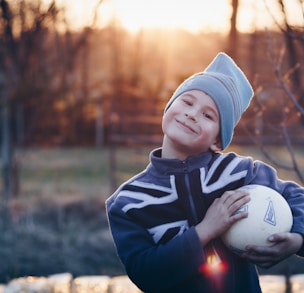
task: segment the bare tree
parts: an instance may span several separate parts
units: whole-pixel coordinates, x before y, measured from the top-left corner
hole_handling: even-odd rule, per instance
[[[3,27],[2,37],[0,51],[0,90],[1,104],[2,144],[1,151],[2,158],[3,186],[4,206],[5,212],[7,211],[6,207],[11,193],[11,179],[12,161],[10,129],[10,122],[9,93],[9,87],[14,85],[19,67],[16,51],[16,43],[13,36],[12,21],[12,15],[6,0],[0,0],[1,17],[0,22],[2,23]]]
[[[59,10],[54,1],[50,2],[48,6],[42,5],[42,1],[29,1],[23,0],[12,2],[5,0],[0,0],[0,83],[2,142],[3,192],[6,203],[13,193],[14,179],[16,182],[16,173],[13,169],[18,166],[15,155],[14,148],[17,141],[21,146],[23,134],[21,124],[29,134],[46,123],[56,125],[59,120],[52,110],[58,107],[58,102],[63,96],[67,102],[72,95],[76,83],[81,91],[82,88],[81,98],[86,95],[84,84],[87,80],[86,76],[87,70],[85,62],[80,74],[75,74],[75,63],[81,56],[82,49],[86,47],[88,34],[86,29],[78,34],[72,34],[69,30],[69,26],[67,22],[65,34],[58,34],[58,23],[64,24],[64,10]],[[19,125],[18,138],[13,130],[11,125]],[[72,107],[66,109],[68,115],[74,111],[69,112]],[[81,102],[74,107],[81,108]]]
[[[276,0],[283,19],[281,24],[272,13],[272,11],[267,4],[266,0],[264,0],[265,5],[269,13],[273,19],[283,36],[285,40],[286,54],[285,56],[289,65],[293,70],[289,77],[290,79],[292,89],[295,94],[300,96],[299,103],[304,107],[304,98],[303,83],[301,79],[301,74],[300,67],[296,65],[298,64],[301,57],[300,51],[303,51],[304,43],[304,38],[303,27],[293,26],[289,23],[287,15],[287,8],[285,2],[282,0]],[[294,2],[298,2],[299,10],[304,10],[303,1],[298,0]]]
[[[230,28],[228,38],[228,46],[227,51],[229,55],[235,59],[237,58],[238,37],[237,20],[239,5],[239,0],[230,0],[232,11],[232,12],[230,20]]]
[[[296,151],[295,144],[302,143],[296,140],[298,133],[292,130],[298,125],[301,125],[300,121],[304,121],[304,111],[303,102],[304,98],[302,73],[303,71],[303,58],[304,34],[303,27],[293,27],[288,23],[286,13],[286,8],[283,1],[279,0],[278,4],[283,15],[284,23],[280,24],[272,15],[281,33],[283,41],[280,48],[276,47],[273,41],[271,34],[267,30],[268,53],[271,66],[275,80],[273,86],[273,96],[266,99],[261,98],[267,89],[261,85],[256,97],[260,100],[260,111],[258,116],[263,125],[267,123],[271,125],[269,110],[263,105],[268,101],[273,104],[278,106],[276,114],[277,123],[278,127],[271,127],[273,136],[280,137],[280,142],[284,144],[290,159],[290,164],[283,163],[280,159],[276,158],[268,151],[262,136],[261,128],[257,129],[258,141],[260,148],[266,157],[277,167],[295,172],[300,181],[304,184],[304,172],[300,166]],[[302,7],[302,0],[297,3]]]

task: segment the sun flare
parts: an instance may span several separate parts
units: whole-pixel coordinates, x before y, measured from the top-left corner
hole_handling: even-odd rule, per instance
[[[183,1],[169,0],[165,1],[161,0],[148,1],[128,0],[130,1],[118,0],[113,0],[117,8],[118,16],[124,26],[131,30],[139,30],[141,27],[146,28],[156,27],[161,28],[185,28],[194,31],[204,28],[218,30],[225,30],[228,24],[230,9],[225,0],[211,1],[201,1],[193,0]]]
[[[225,33],[230,29],[231,6],[229,0],[218,0],[214,1],[202,0],[136,0],[56,0],[68,8],[71,23],[76,27],[82,27],[91,23],[96,7],[99,7],[97,15],[99,26],[104,26],[115,19],[119,23],[128,30],[132,32],[136,32],[144,28],[180,28],[194,32],[202,31],[209,32],[221,32]],[[273,26],[274,22],[273,15],[277,21],[282,21],[282,16],[276,0],[240,0],[237,24],[238,28],[242,33]],[[303,25],[303,16],[296,0],[285,1],[290,20],[295,25]]]
[[[107,3],[112,10],[112,16],[114,15],[124,27],[131,31],[137,31],[142,28],[183,28],[192,31],[196,31],[204,29],[216,31],[226,31],[229,24],[229,20],[230,8],[227,4],[227,0],[210,1],[206,0],[201,1],[193,0],[182,1],[170,0],[165,1],[161,0],[148,1],[132,0],[112,0]],[[101,19],[109,15],[109,10],[104,8],[104,14],[101,6]]]

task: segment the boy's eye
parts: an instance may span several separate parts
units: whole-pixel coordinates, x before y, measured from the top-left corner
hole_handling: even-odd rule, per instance
[[[183,102],[187,105],[192,105],[192,102],[189,100],[184,99]]]
[[[211,114],[203,112],[203,115],[208,119],[213,120],[213,116]]]

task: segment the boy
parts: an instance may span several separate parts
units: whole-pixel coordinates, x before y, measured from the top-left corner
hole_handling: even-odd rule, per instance
[[[106,202],[109,224],[119,256],[122,261],[131,280],[144,292],[219,293],[253,293],[261,292],[255,265],[269,267],[293,254],[304,256],[303,236],[304,232],[304,189],[292,182],[285,182],[278,179],[275,171],[270,166],[247,157],[241,157],[234,153],[224,154],[220,152],[228,146],[232,138],[234,127],[249,104],[253,94],[251,86],[244,74],[231,58],[223,53],[219,53],[204,72],[191,76],[178,87],[165,108],[162,125],[164,134],[162,147],[151,152],[150,163],[144,171],[122,185]],[[272,235],[269,240],[274,243],[272,247],[248,246],[244,254],[236,255],[224,246],[220,237],[233,223],[247,216],[247,213],[235,213],[239,208],[250,200],[247,192],[237,188],[249,184],[258,184],[268,186],[278,191],[288,202],[293,212],[293,224],[291,232]]]

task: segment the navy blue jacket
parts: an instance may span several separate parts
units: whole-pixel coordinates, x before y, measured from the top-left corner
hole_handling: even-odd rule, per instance
[[[304,190],[297,183],[278,180],[274,169],[259,161],[254,161],[248,157],[241,157],[233,153],[224,154],[209,152],[191,157],[184,161],[161,158],[161,148],[151,152],[150,163],[145,170],[122,185],[106,202],[109,224],[119,256],[131,280],[144,292],[151,293],[173,292],[210,293],[261,293],[256,267],[252,264],[233,253],[224,246],[220,239],[216,239],[206,247],[202,246],[194,227],[203,219],[208,208],[215,199],[219,197],[227,190],[233,190],[248,184],[259,184],[273,188],[283,195],[291,207],[293,215],[293,224],[292,231],[304,235]],[[225,266],[225,272],[221,274],[210,274],[205,268],[207,258],[210,252],[214,252]],[[302,248],[298,254],[304,255]]]

